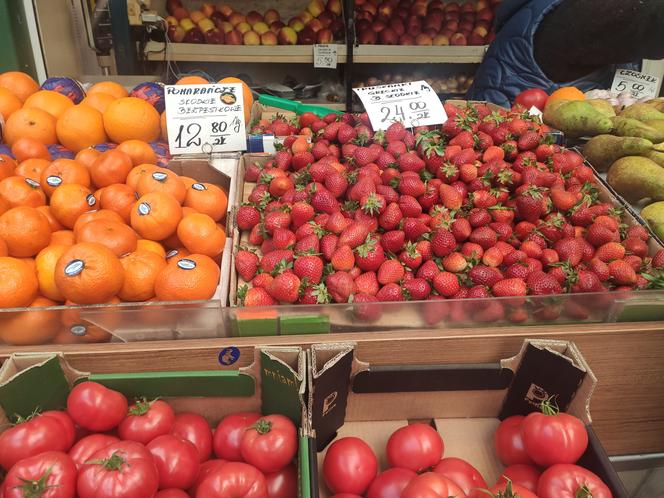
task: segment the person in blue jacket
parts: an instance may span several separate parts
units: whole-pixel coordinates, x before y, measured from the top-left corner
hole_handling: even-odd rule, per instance
[[[541,88],[549,93],[562,86],[574,86],[584,91],[599,88],[609,88],[617,66],[638,69],[634,62],[644,59],[664,59],[664,0],[505,0],[496,12],[496,35],[475,75],[473,84],[466,95],[468,99],[489,101],[507,107],[521,91],[530,88]]]

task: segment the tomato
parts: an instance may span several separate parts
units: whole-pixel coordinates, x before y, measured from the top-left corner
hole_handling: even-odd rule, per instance
[[[298,447],[297,430],[294,424],[288,417],[281,415],[269,415],[261,418],[245,430],[241,441],[240,450],[244,461],[254,466],[264,473],[277,472],[290,463],[296,454]]]
[[[190,495],[184,491],[179,489],[171,488],[172,489],[167,489],[159,491],[153,498],[190,498]]]
[[[544,90],[537,88],[531,88],[523,91],[516,96],[514,104],[519,104],[528,110],[533,106],[537,108],[542,112],[549,96]]]
[[[503,482],[492,487],[489,491],[493,494],[499,496],[504,496],[507,498],[538,498],[538,496],[531,491],[526,488],[510,482]]]
[[[361,496],[349,493],[339,493],[341,494],[336,494],[331,497],[332,498],[362,498]]]
[[[69,394],[67,401],[67,411],[76,424],[86,429],[97,432],[103,432],[115,428],[126,416],[128,405],[127,400],[124,395],[95,382],[88,381],[76,385]]]
[[[240,462],[228,462],[221,467],[222,468],[209,474],[200,485],[196,493],[195,498],[267,498],[267,487],[265,478],[261,472],[253,466]]]
[[[190,442],[169,434],[157,437],[148,444],[147,448],[153,456],[159,475],[159,489],[165,489],[170,488],[187,489],[193,485],[198,474],[200,466],[198,452],[195,446]]]
[[[73,436],[68,426],[64,424],[59,416],[52,416],[52,411],[45,414],[40,414],[19,423],[0,433],[0,466],[8,470],[18,461],[46,451],[68,451],[73,443]]]
[[[406,468],[418,472],[436,465],[442,457],[444,449],[443,440],[436,430],[428,424],[418,423],[408,425],[397,430],[391,435],[387,443],[387,458],[391,467]]]
[[[152,496],[158,491],[159,477],[157,468],[148,450],[142,444],[131,441],[122,441],[110,445],[98,451],[91,457],[90,461],[82,466],[78,475],[77,489],[79,498],[143,498]]]
[[[505,482],[509,479],[515,484],[526,488],[533,492],[537,492],[538,483],[541,473],[537,468],[531,465],[523,464],[515,464],[504,469],[497,483],[498,484]]]
[[[98,451],[120,441],[117,437],[104,434],[92,434],[81,439],[73,446],[69,452],[69,455],[74,462],[78,470],[87,462],[91,459],[92,455]]]
[[[494,439],[495,447],[498,456],[502,463],[506,465],[521,464],[532,464],[533,462],[526,452],[523,441],[521,430],[525,416],[517,415],[504,419],[497,428]]]
[[[559,463],[575,463],[586,450],[588,443],[587,431],[582,421],[576,417],[565,413],[560,413],[557,408],[547,401],[543,401],[542,406],[543,413],[537,412],[531,413],[524,419],[522,427],[522,435],[525,449],[534,462],[541,466],[546,467]]]
[[[252,412],[242,412],[229,415],[220,421],[214,433],[213,442],[214,453],[218,458],[230,461],[243,461],[240,449],[240,444],[246,428],[256,422],[261,416],[261,414]]]
[[[76,491],[76,467],[70,457],[65,453],[57,451],[48,451],[38,455],[25,458],[14,465],[6,476],[3,486],[3,498],[74,498]]]
[[[612,498],[612,494],[610,490],[598,476],[592,472],[580,466],[569,464],[556,464],[549,468],[541,475],[538,486],[538,494],[539,498],[573,498],[577,497],[608,498]]]
[[[367,491],[366,498],[400,498],[402,492],[412,479],[418,475],[410,469],[398,468],[391,468],[379,474],[371,483]]]
[[[76,428],[74,423],[70,416],[65,411],[59,410],[50,410],[42,413],[42,416],[52,417],[59,421],[63,427],[65,439],[69,448],[73,445],[76,440]]]
[[[191,496],[195,497],[197,489],[203,481],[207,476],[221,468],[228,461],[217,459],[213,459],[202,463],[200,466],[198,475],[194,483],[189,490]]]
[[[433,472],[440,474],[451,480],[456,484],[468,495],[476,488],[486,489],[488,487],[486,482],[478,470],[469,463],[462,459],[453,457],[449,457],[441,460],[434,468]]]
[[[183,413],[176,416],[174,424],[171,430],[171,434],[191,442],[197,448],[199,455],[199,461],[202,463],[209,459],[212,451],[212,431],[206,419],[200,415],[191,413]]]
[[[297,498],[298,494],[298,478],[297,471],[294,464],[290,464],[277,472],[268,474],[265,475],[268,495],[268,498]]]
[[[446,498],[450,497],[459,498],[467,498],[467,495],[454,482],[439,474],[431,472],[426,472],[415,477],[404,490],[401,496],[403,498]]]
[[[362,495],[376,476],[378,467],[377,459],[373,451],[363,440],[353,437],[344,437],[331,444],[326,453],[323,463],[323,475],[328,488],[334,493],[348,493]]]
[[[175,415],[173,410],[168,403],[161,400],[148,401],[145,399],[141,399],[129,407],[127,415],[118,426],[118,434],[121,439],[139,442],[143,444],[147,444],[158,436],[164,435],[170,433],[175,421]]]

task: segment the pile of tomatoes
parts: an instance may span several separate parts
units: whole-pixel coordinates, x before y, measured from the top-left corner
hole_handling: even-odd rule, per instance
[[[297,473],[293,462],[298,446],[297,429],[288,417],[247,412],[231,414],[220,421],[214,432],[204,417],[194,413],[175,413],[169,404],[161,400],[139,400],[130,405],[124,395],[95,382],[83,382],[74,387],[68,397],[66,411],[47,411],[22,420],[0,434],[0,465],[7,473],[0,489],[1,498],[297,498]]]
[[[507,467],[493,487],[489,487],[480,472],[466,460],[453,457],[444,457],[444,443],[439,433],[428,424],[414,423],[398,429],[388,439],[385,450],[389,468],[379,473],[377,458],[372,449],[361,438],[345,437],[337,440],[327,449],[322,470],[326,485],[336,498],[479,498],[490,496],[497,498],[612,498],[611,491],[598,476],[575,463],[587,449],[588,437],[585,426],[578,418],[558,411],[551,403],[544,402],[542,411],[525,416],[512,416],[500,423],[495,435],[495,448],[499,458]]]

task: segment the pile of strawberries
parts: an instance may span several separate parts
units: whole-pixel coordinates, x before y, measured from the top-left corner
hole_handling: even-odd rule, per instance
[[[237,212],[236,224],[245,234],[234,264],[239,277],[248,284],[238,288],[238,302],[248,307],[281,304],[361,303],[501,297],[515,298],[510,300],[483,300],[473,318],[488,321],[506,318],[519,323],[529,317],[525,296],[641,289],[659,285],[662,280],[659,269],[664,267],[664,250],[649,258],[649,232],[641,226],[624,226],[620,209],[600,200],[594,173],[579,154],[551,143],[548,128],[521,108],[495,111],[480,102],[460,107],[444,104],[449,119],[443,126],[408,129],[396,122],[383,132],[373,132],[366,114],[329,115],[322,119],[308,113],[300,116],[300,133],[312,131],[313,142],[307,150],[290,150],[296,138],[288,137],[283,146],[266,164],[247,164],[245,181],[256,182],[246,203]],[[583,319],[590,311],[580,303],[565,299],[564,306],[542,306],[540,318],[555,318],[562,313]],[[363,319],[376,319],[381,311],[379,306],[354,306]]]

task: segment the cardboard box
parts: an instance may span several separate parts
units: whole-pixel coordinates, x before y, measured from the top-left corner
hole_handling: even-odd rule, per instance
[[[313,345],[307,353],[310,363],[307,414],[318,452],[310,461],[312,481],[319,484],[314,496],[326,498],[330,495],[319,472],[328,445],[338,438],[348,436],[360,437],[372,447],[378,458],[381,471],[387,468],[385,445],[393,431],[413,421],[427,421],[442,435],[445,445],[444,457],[454,456],[465,459],[478,469],[490,487],[499,478],[503,467],[494,451],[493,436],[500,420],[512,415],[524,415],[537,410],[542,399],[555,395],[560,408],[580,418],[588,429],[589,447],[578,463],[598,474],[611,489],[615,498],[627,498],[627,494],[592,428],[589,405],[597,380],[575,345],[564,341],[526,340],[518,355],[495,364],[449,365],[395,365],[372,367],[354,356],[354,344]]]

